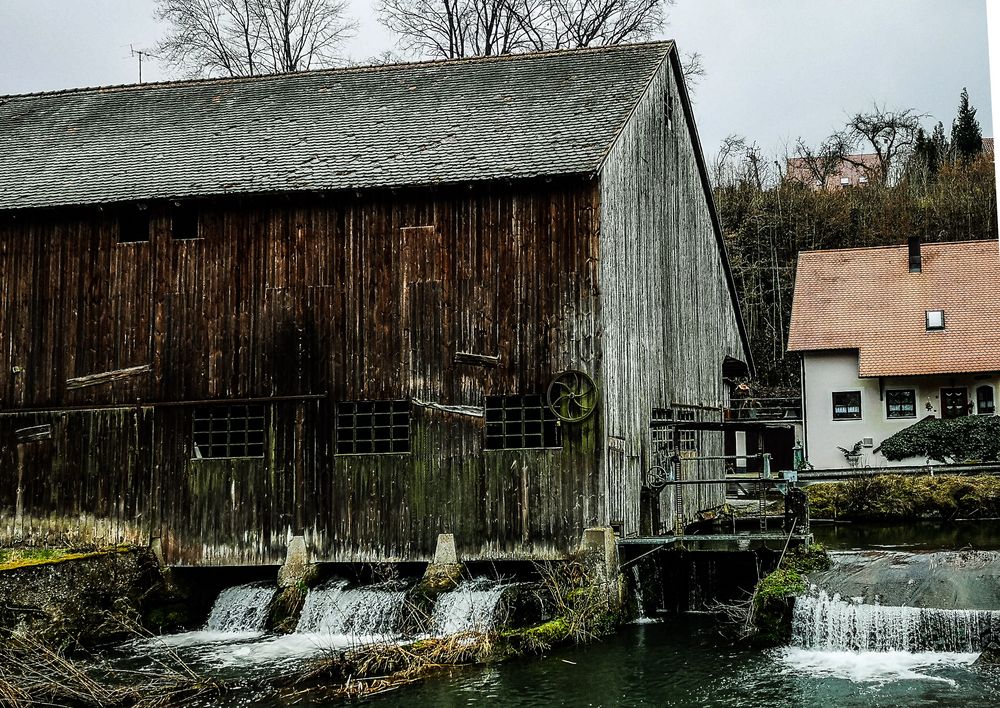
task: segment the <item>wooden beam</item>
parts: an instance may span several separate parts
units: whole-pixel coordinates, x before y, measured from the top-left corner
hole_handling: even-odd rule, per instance
[[[500,362],[500,357],[464,352],[456,352],[453,363],[494,368],[498,366]]]
[[[66,384],[67,390],[72,390],[109,383],[134,377],[152,372],[152,366],[148,364],[138,366],[105,372],[67,379]]]

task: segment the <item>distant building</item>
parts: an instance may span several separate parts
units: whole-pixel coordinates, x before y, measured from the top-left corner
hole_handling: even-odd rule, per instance
[[[874,467],[925,464],[924,458],[892,462],[877,451],[884,439],[926,417],[953,418],[968,415],[995,415],[1000,373],[1000,299],[995,285],[1000,279],[1000,254],[996,240],[919,245],[850,249],[799,253],[788,349],[801,354],[805,457],[819,470],[850,466],[840,447],[850,449],[861,443],[859,465]]]
[[[875,154],[856,154],[847,156],[826,176],[825,180],[818,178],[805,158],[788,158],[786,162],[786,179],[799,182],[816,190],[824,189],[828,191],[851,187],[864,186],[880,168],[878,159]]]
[[[808,159],[799,157],[787,158],[785,179],[799,182],[816,190],[832,191],[853,187],[863,187],[879,173],[880,167],[878,156],[872,153],[846,155],[830,172],[825,179],[820,179],[811,167]],[[992,161],[994,154],[994,138],[983,138],[983,151]]]

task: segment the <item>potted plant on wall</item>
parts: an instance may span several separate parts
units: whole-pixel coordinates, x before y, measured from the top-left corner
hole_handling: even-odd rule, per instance
[[[863,442],[859,440],[850,449],[839,446],[837,447],[843,453],[849,467],[853,468],[857,468],[862,454]]]

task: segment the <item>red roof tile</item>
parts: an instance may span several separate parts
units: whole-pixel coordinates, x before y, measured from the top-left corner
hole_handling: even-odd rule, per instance
[[[909,273],[907,246],[803,252],[799,254],[788,346],[789,351],[859,349],[859,374],[864,377],[1000,371],[1000,243],[991,241],[932,243],[922,245],[922,268],[920,273]],[[945,330],[926,331],[925,311],[944,310]]]

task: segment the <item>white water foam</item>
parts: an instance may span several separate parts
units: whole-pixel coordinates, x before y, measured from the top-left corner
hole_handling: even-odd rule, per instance
[[[953,679],[934,675],[937,671],[954,667],[968,668],[979,655],[974,652],[913,652],[903,651],[869,652],[814,650],[797,647],[787,647],[781,651],[782,674],[801,674],[810,677],[843,679],[858,683],[872,683],[881,684],[909,680],[926,680],[956,685]]]
[[[796,599],[793,616],[792,644],[803,649],[866,652],[947,652],[970,653],[980,649],[982,637],[1000,634],[1000,612],[979,610],[950,610],[865,604],[856,598],[845,600],[836,594],[832,596],[813,587],[808,595]]]
[[[276,588],[254,584],[248,584],[227,588],[221,592],[215,602],[205,626],[206,631],[226,634],[247,633],[257,633],[263,631],[271,601],[276,593]]]
[[[401,633],[406,591],[377,586],[349,588],[346,581],[340,580],[308,591],[296,629],[297,634],[318,634],[364,636],[393,636]]]
[[[496,626],[498,611],[503,594],[510,586],[487,579],[477,579],[462,584],[457,588],[438,597],[431,620],[431,625],[434,632],[441,636],[446,636],[466,632],[486,632]]]

